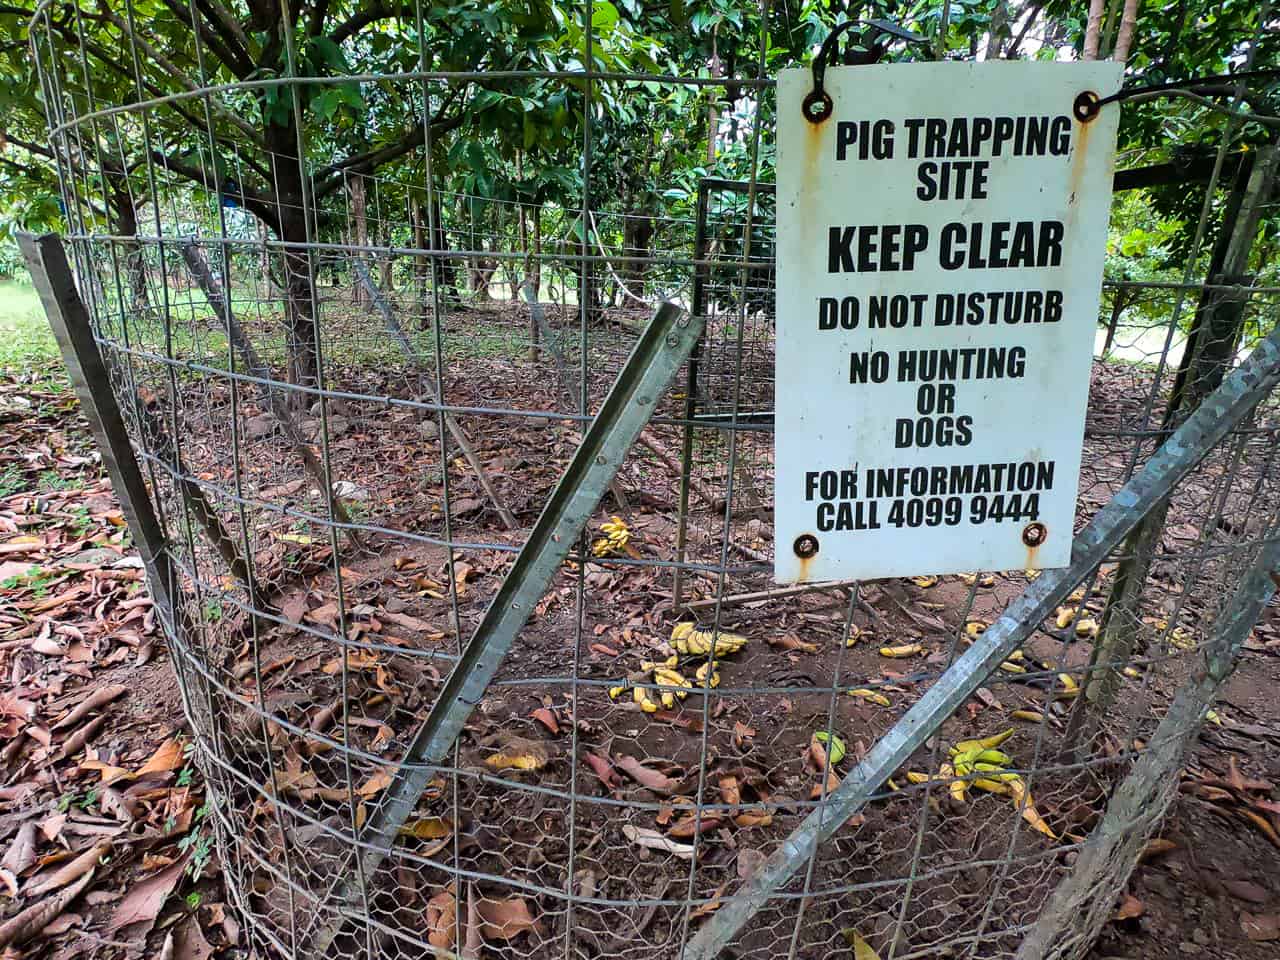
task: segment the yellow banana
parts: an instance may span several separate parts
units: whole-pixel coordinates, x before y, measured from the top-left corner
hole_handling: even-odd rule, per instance
[[[914,784],[921,784],[929,782],[931,778],[926,774],[915,771],[907,771],[906,774],[908,781]]]
[[[653,672],[653,678],[655,683],[664,688],[686,688],[690,686],[687,680],[677,671],[665,666],[659,666]],[[678,689],[670,692],[662,691],[664,703],[673,694],[683,700],[687,695],[688,691],[684,689]]]
[[[633,701],[641,707],[642,711],[649,713],[655,713],[658,709],[658,705],[648,698],[647,692],[644,688],[633,688]]]
[[[891,658],[904,658],[914,656],[923,652],[923,646],[918,643],[907,644],[892,646],[887,646],[879,648],[879,654],[884,657]]]
[[[1044,721],[1044,715],[1038,711],[1018,709],[1010,712],[1010,716],[1016,719],[1037,723]]]
[[[1075,607],[1059,607],[1057,611],[1056,622],[1056,626],[1060,629],[1067,629],[1076,618],[1077,610]]]
[[[885,695],[866,688],[855,688],[848,691],[850,695],[854,696],[883,707],[891,707],[891,702]]]
[[[711,654],[714,639],[714,656],[718,657],[739,651],[748,642],[746,637],[732,632],[720,631],[717,636],[714,631],[696,629],[692,623],[688,621],[674,624],[671,637],[672,646],[680,653],[690,656],[706,656]]]
[[[997,749],[991,748],[987,748],[978,753],[975,760],[980,763],[995,764],[1002,766],[1007,766],[1013,762],[1012,758],[1007,754]]]
[[[720,682],[720,676],[719,672],[713,669],[713,661],[708,660],[699,667],[696,672],[696,676],[699,686],[709,686],[713,688],[717,687]],[[710,672],[710,679],[708,683],[708,672]]]
[[[984,750],[994,749],[1000,746],[1015,734],[1015,727],[985,738],[965,740],[957,742],[952,749],[954,753],[961,753],[972,751],[979,753]]]

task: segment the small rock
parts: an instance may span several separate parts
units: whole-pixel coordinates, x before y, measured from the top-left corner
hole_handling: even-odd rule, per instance
[[[419,422],[418,428],[421,435],[427,439],[433,439],[439,436],[439,428],[437,423],[432,420],[424,419]]]
[[[1178,948],[1181,953],[1188,955],[1198,955],[1202,953],[1201,947],[1194,943],[1188,942],[1181,942]]]
[[[346,500],[359,501],[364,501],[369,499],[369,494],[368,490],[353,482],[344,480],[335,482],[333,486],[334,495]]]
[[[1192,938],[1195,943],[1201,946],[1207,946],[1211,941],[1211,937],[1201,928],[1197,927],[1192,930]]]
[[[111,566],[121,559],[121,553],[106,547],[97,547],[83,550],[63,561],[68,564],[79,564],[97,566]]]

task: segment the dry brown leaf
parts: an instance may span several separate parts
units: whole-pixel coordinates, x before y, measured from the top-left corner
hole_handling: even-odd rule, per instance
[[[1164,854],[1178,848],[1177,844],[1170,840],[1162,838],[1154,838],[1148,841],[1141,854],[1140,859],[1144,860]]]
[[[1222,886],[1235,898],[1256,904],[1264,904],[1271,898],[1268,890],[1257,883],[1248,880],[1222,879]]]
[[[679,786],[680,782],[647,767],[636,758],[626,755],[619,755],[614,758],[614,762],[617,768],[625,773],[632,779],[653,792],[665,795],[673,793]]]
[[[706,916],[718,910],[722,903],[722,897],[728,885],[728,880],[718,887],[709,900],[700,905],[689,914],[691,920]]]
[[[721,777],[718,783],[723,803],[736,806],[741,803],[741,792],[736,777],[730,776]]]
[[[43,930],[50,923],[87,887],[94,877],[94,871],[90,870],[75,883],[46,900],[28,907],[4,923],[0,927],[0,949],[20,945]]]
[[[1241,928],[1249,940],[1257,942],[1265,942],[1280,939],[1280,913],[1262,914],[1253,914],[1243,911],[1240,915]]]
[[[600,781],[611,791],[616,789],[622,785],[622,780],[607,759],[590,752],[585,752],[584,759]]]
[[[477,905],[481,920],[481,933],[487,940],[510,940],[529,930],[537,930],[539,925],[529,910],[528,902],[524,898],[515,897],[504,900],[496,901],[482,898]]]
[[[132,771],[96,760],[85,760],[80,765],[80,769],[100,772],[102,784],[111,784],[126,779],[134,779],[135,775]]]
[[[111,849],[111,842],[102,841],[89,848],[70,861],[48,875],[38,877],[28,884],[24,892],[29,896],[39,895],[53,891],[73,883],[86,873],[94,869],[101,858],[107,855]]]
[[[705,833],[717,828],[723,823],[723,816],[718,812],[708,812],[703,813],[700,818],[693,814],[687,815],[679,820],[669,828],[667,836],[678,839],[688,839],[699,833]]]
[[[382,767],[377,770],[357,789],[357,793],[363,798],[368,799],[387,787],[393,780],[393,770],[389,767]]]
[[[451,821],[445,818],[437,817],[428,817],[411,821],[400,827],[398,834],[423,840],[436,840],[450,836],[453,831],[453,825]]]
[[[457,924],[456,898],[450,890],[444,890],[429,899],[426,906],[426,918],[429,944],[440,949],[452,950],[456,942]]]
[[[94,691],[65,716],[52,726],[53,731],[72,727],[91,712],[111,702],[128,691],[128,686],[116,684],[101,688]]]
[[[740,828],[763,827],[771,825],[773,821],[772,814],[764,809],[748,809],[734,816],[734,823]]]
[[[215,951],[206,938],[195,915],[191,915],[174,929],[174,951],[173,960],[209,960]]]
[[[542,707],[534,710],[531,714],[532,718],[541,723],[548,731],[554,735],[560,734],[560,728],[558,720],[554,711],[546,707]]]
[[[1112,918],[1115,921],[1122,921],[1142,916],[1145,911],[1145,907],[1141,900],[1128,894],[1124,894],[1119,905]]]
[[[818,653],[820,648],[815,644],[803,641],[791,633],[768,639],[769,644],[782,650],[803,652],[813,654]]]
[[[185,859],[133,884],[118,905],[106,928],[108,934],[135,924],[146,923],[148,930],[164,904],[182,877],[185,866]]]
[[[0,865],[14,875],[21,875],[35,863],[37,857],[36,846],[36,837],[37,827],[34,821],[28,820],[20,826]]]
[[[184,765],[184,754],[182,741],[177,738],[172,738],[161,744],[144,765],[135,772],[135,776],[142,777],[152,774],[174,771]]]

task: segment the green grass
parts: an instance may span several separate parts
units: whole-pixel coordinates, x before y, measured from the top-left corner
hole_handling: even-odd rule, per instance
[[[14,281],[0,283],[0,368],[27,368],[46,365],[58,359],[58,350],[36,292],[30,284]]]

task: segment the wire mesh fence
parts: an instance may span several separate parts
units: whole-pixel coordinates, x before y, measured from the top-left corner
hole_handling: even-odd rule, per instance
[[[750,86],[749,119],[734,131],[752,158],[747,181],[699,178],[693,216],[620,210],[585,192],[576,206],[439,190],[429,121],[417,148],[421,177],[375,176],[283,143],[263,157],[238,149],[223,120],[249,98],[274,90],[303,140],[307,123],[296,96],[314,77],[199,87],[159,100],[141,82],[117,104],[96,101],[85,62],[45,16],[33,33],[62,180],[76,284],[108,382],[87,385],[118,404],[162,534],[173,607],[167,627],[197,755],[207,776],[227,886],[255,946],[281,956],[714,956],[828,956],[867,943],[884,958],[1034,956],[1029,930],[1067,957],[1084,951],[1126,881],[1136,848],[1116,856],[1086,910],[1045,909],[1090,848],[1114,790],[1143,758],[1194,729],[1203,709],[1170,732],[1159,720],[1242,602],[1232,590],[1272,561],[1280,504],[1274,333],[1278,291],[1246,277],[1254,231],[1229,232],[1208,283],[1195,272],[1228,148],[1225,137],[1182,278],[1164,283],[1109,278],[1091,387],[1077,526],[1083,532],[1208,398],[1242,391],[1214,436],[1176,448],[1185,468],[1168,496],[1125,502],[1133,535],[1058,579],[1065,595],[941,722],[818,843],[797,846],[798,829],[862,776],[859,764],[899,733],[902,717],[1041,582],[1036,569],[784,589],[770,588],[774,379],[773,195],[754,158],[770,122],[770,86]],[[660,299],[694,315],[703,334],[667,390],[644,398],[642,429],[501,663],[445,756],[412,758],[423,721],[453,709],[440,692],[485,628],[487,610],[612,393],[645,358],[645,331]],[[518,78],[424,73],[342,80],[396,95],[427,119],[480,78],[490,91]],[[700,80],[574,72],[545,78],[591,95],[633,96]],[[1274,197],[1274,154],[1265,154],[1233,188],[1261,214]],[[774,875],[743,925],[733,922],[741,891]],[[121,195],[136,219],[131,233],[99,215]],[[1249,383],[1225,377],[1256,343],[1260,352]],[[172,131],[176,110],[198,121],[196,146]],[[1157,829],[1167,769],[1139,831]],[[1206,349],[1213,317],[1232,333]],[[422,789],[401,796],[405,770]],[[582,123],[589,172],[591,124]]]

